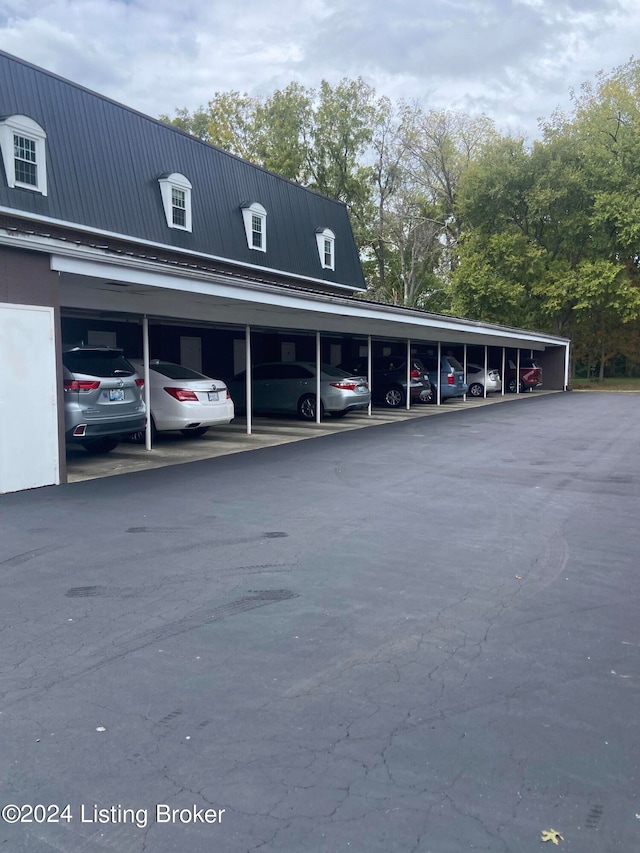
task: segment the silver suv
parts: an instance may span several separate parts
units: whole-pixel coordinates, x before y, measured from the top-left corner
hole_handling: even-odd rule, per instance
[[[118,445],[120,439],[132,433],[144,430],[146,422],[145,406],[142,397],[142,387],[145,380],[139,378],[134,367],[123,355],[122,350],[104,347],[78,346],[63,350],[64,409],[65,413],[65,438],[68,443],[81,445],[90,453],[108,453]]]

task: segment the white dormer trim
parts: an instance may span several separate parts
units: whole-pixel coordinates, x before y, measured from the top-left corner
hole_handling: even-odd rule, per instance
[[[20,188],[47,195],[46,153],[46,132],[36,121],[25,115],[18,114],[0,119],[0,146],[8,187],[13,188]],[[25,170],[21,178],[21,167]]]
[[[316,237],[320,263],[323,269],[328,269],[335,270],[335,236],[334,232],[327,228],[320,228],[316,230]]]
[[[267,211],[262,205],[256,202],[244,202],[241,206],[247,242],[249,249],[259,251],[266,252],[266,223]]]
[[[172,173],[167,175],[163,175],[158,179],[167,225],[170,228],[192,232],[192,212],[191,199],[192,185],[186,177],[179,173]]]

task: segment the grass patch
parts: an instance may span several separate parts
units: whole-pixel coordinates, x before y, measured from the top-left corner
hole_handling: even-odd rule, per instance
[[[570,386],[573,390],[588,391],[631,391],[640,392],[640,377],[619,377],[615,378],[606,378],[601,382],[597,378],[587,379],[576,378],[570,382]]]

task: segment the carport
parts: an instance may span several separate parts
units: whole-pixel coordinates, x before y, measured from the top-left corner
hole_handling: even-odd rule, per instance
[[[427,343],[440,357],[453,348],[482,361],[534,353],[544,369],[544,388],[561,391],[567,386],[569,341],[549,335],[459,319],[367,301],[362,264],[345,205],[244,161],[167,125],[0,51],[0,128],[2,135],[0,181],[0,362],[7,366],[0,402],[7,426],[18,411],[22,428],[5,430],[0,441],[0,492],[65,482],[65,415],[61,391],[63,373],[62,348],[65,334],[92,337],[88,344],[114,343],[131,356],[144,357],[147,378],[151,341],[165,350],[150,354],[186,364],[201,357],[199,338],[214,336],[228,376],[246,367],[247,435],[252,435],[251,370],[269,348],[277,360],[288,361],[303,353],[306,361],[337,363],[348,345],[367,358],[371,380],[371,355],[374,348],[412,355],[412,350]],[[15,143],[24,140],[36,161],[28,174],[15,169]],[[38,388],[38,394],[25,394],[25,387]]]
[[[146,386],[148,395],[149,325],[199,327],[224,331],[233,341],[234,373],[246,367],[247,435],[252,433],[251,387],[252,343],[257,332],[306,337],[307,360],[339,362],[343,342],[348,341],[369,356],[369,377],[374,343],[405,350],[409,357],[417,345],[433,346],[439,361],[444,351],[458,350],[466,371],[469,351],[481,356],[486,368],[498,354],[503,374],[508,351],[515,354],[519,367],[520,353],[535,354],[543,368],[545,390],[565,390],[568,382],[569,341],[548,335],[377,303],[354,297],[291,288],[286,290],[270,283],[199,271],[159,271],[156,263],[128,258],[125,266],[85,248],[78,258],[78,248],[71,253],[56,253],[51,255],[51,269],[59,275],[60,299],[63,316],[83,316],[107,321],[125,321],[139,326],[139,349],[147,364]],[[151,449],[151,431],[148,427],[146,447]],[[319,406],[315,422],[320,423]]]

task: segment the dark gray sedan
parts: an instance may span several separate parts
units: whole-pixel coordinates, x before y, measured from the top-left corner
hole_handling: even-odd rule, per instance
[[[286,413],[295,414],[306,420],[316,420],[316,365],[312,362],[274,362],[255,365],[252,370],[252,410],[258,413]],[[367,409],[371,397],[366,377],[354,376],[334,366],[322,363],[320,379],[321,416],[326,413],[334,417],[341,417],[352,411]],[[241,371],[228,384],[237,412],[246,412],[246,371]]]

